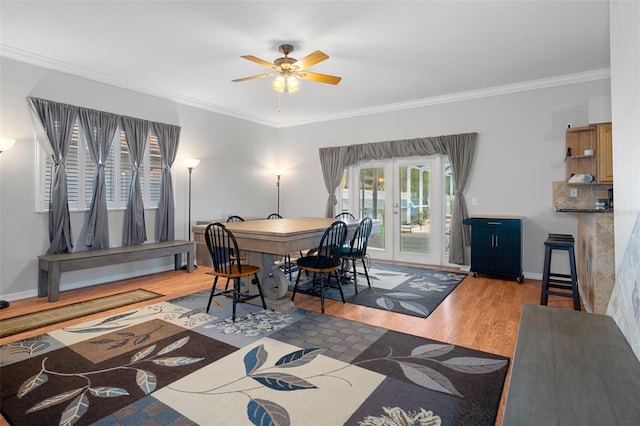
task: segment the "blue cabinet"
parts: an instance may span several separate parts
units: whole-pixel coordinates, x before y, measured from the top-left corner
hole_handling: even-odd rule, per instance
[[[511,278],[521,282],[523,278],[522,261],[522,217],[473,217],[465,220],[464,224],[471,226],[471,271],[474,276],[481,274],[503,278]]]

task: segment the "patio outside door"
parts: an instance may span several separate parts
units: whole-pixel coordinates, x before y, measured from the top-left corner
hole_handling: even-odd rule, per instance
[[[433,196],[439,185],[439,174],[434,160],[426,159],[398,159],[394,161],[394,183],[393,220],[394,238],[393,247],[393,259],[399,261],[439,265],[441,261],[440,245],[441,235],[440,216],[441,203],[437,202],[438,198]]]
[[[384,161],[363,163],[346,169],[342,187],[342,209],[350,211],[360,217],[369,216],[380,224],[379,230],[374,232],[370,238],[368,254],[374,259],[391,260],[414,263],[437,265],[447,264],[450,208],[453,196],[451,181],[451,169],[445,156],[432,156],[392,159]]]

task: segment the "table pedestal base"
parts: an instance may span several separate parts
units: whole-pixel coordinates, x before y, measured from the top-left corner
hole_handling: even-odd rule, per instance
[[[267,308],[284,313],[289,313],[297,308],[287,295],[289,282],[288,276],[282,271],[276,261],[282,257],[266,253],[252,252],[245,252],[246,259],[248,264],[259,265],[261,269],[258,275],[262,288]],[[259,305],[261,304],[260,298],[251,299],[251,303]],[[249,293],[257,293],[257,289],[252,285]]]

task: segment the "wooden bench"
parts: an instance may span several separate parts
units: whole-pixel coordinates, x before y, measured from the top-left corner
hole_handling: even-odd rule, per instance
[[[195,244],[189,241],[181,240],[150,243],[121,247],[39,256],[38,298],[48,296],[48,300],[52,302],[57,301],[59,297],[60,276],[62,272],[78,270],[136,261],[154,259],[171,255],[175,255],[175,269],[182,269],[182,253],[187,253],[187,272],[194,272]]]
[[[535,305],[524,305],[517,340],[502,425],[640,425],[640,363],[612,318],[608,316]]]

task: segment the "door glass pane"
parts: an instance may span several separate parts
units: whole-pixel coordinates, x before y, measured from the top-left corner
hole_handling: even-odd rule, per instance
[[[450,163],[445,163],[444,168],[444,187],[445,209],[445,247],[444,254],[449,255],[450,228],[451,220],[451,215],[455,193],[454,188],[452,173],[452,168]]]
[[[375,220],[380,220],[380,227],[379,231],[374,227],[368,243],[368,247],[384,249],[385,245],[384,239],[385,219],[385,169],[381,167],[379,168],[360,168],[359,191],[359,209],[360,217],[368,216]]]
[[[400,197],[399,210],[400,219],[399,223],[400,247],[401,252],[421,254],[431,254],[430,243],[430,201],[429,185],[430,169],[428,165],[410,165],[399,167],[399,189],[398,193]]]

